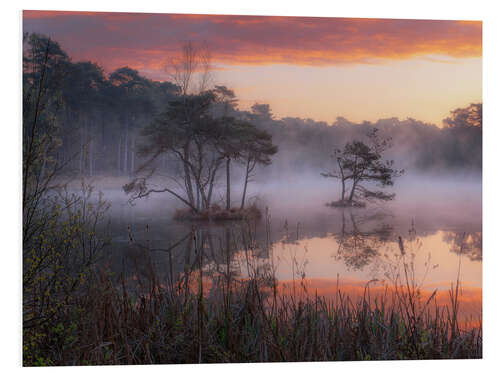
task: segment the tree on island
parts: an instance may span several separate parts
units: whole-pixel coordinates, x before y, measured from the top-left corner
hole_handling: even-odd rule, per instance
[[[273,145],[271,136],[267,132],[257,129],[253,124],[229,116],[215,117],[210,113],[210,108],[218,103],[219,97],[214,90],[169,102],[169,109],[160,115],[149,125],[144,128],[141,135],[143,143],[139,147],[138,154],[146,160],[135,172],[139,175],[123,187],[131,196],[132,200],[145,197],[153,193],[167,192],[173,195],[186,205],[192,211],[197,213],[201,210],[209,210],[212,206],[214,188],[223,163],[226,167],[226,210],[230,210],[231,181],[230,176],[230,162],[234,160],[245,165],[243,196],[240,209],[244,208],[245,197],[248,183],[257,164],[267,165],[271,163],[270,156],[277,152],[277,147]],[[156,174],[155,161],[165,153],[179,164],[178,174],[168,176],[172,186],[154,187],[152,182]],[[185,120],[185,113],[189,113],[189,121]]]
[[[277,149],[268,133],[257,129],[252,123],[234,117],[236,99],[233,91],[223,86],[207,87],[209,81],[207,53],[202,53],[189,43],[183,50],[183,62],[175,71],[175,82],[179,90],[179,95],[176,99],[169,101],[165,111],[156,116],[153,122],[142,130],[142,143],[138,148],[138,155],[146,161],[135,171],[136,177],[123,187],[125,192],[131,195],[131,200],[145,197],[153,193],[168,192],[187,206],[189,211],[197,216],[212,211],[214,190],[222,165],[225,164],[226,184],[226,211],[231,211],[231,161],[236,161],[240,164],[247,163],[244,197],[249,177],[256,164],[270,164],[269,156],[276,153]],[[157,170],[157,162],[161,155],[168,155],[178,168],[167,176],[169,182],[161,186],[155,185],[155,177],[159,177]],[[193,74],[201,69],[201,74],[199,88],[194,88]],[[245,207],[243,197],[241,211]]]
[[[389,194],[380,190],[376,190],[369,184],[371,183],[383,188],[394,185],[394,178],[398,177],[405,171],[394,169],[394,160],[383,160],[383,154],[391,145],[391,138],[380,139],[378,135],[378,129],[375,128],[367,134],[368,139],[367,143],[357,140],[345,144],[344,149],[335,149],[332,157],[335,161],[334,170],[321,173],[322,177],[340,179],[342,188],[340,200],[331,204],[332,206],[345,207],[350,207],[354,206],[361,207],[365,206],[365,201],[370,201],[377,200],[388,201],[394,199],[395,194]]]
[[[215,99],[213,93],[207,92],[196,95],[191,95],[170,102],[167,110],[155,118],[153,122],[144,128],[141,133],[141,143],[138,148],[138,155],[146,160],[135,172],[138,176],[124,187],[125,192],[132,194],[132,199],[142,198],[154,193],[166,192],[172,194],[195,212],[210,206],[216,173],[223,161],[214,151],[214,144],[220,136],[221,130],[220,123],[208,115],[208,109]],[[169,177],[170,183],[166,186],[158,188],[153,185],[152,179],[158,175],[155,162],[164,154],[170,155],[178,166]]]

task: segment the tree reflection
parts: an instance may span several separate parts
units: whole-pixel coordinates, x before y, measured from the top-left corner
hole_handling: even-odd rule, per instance
[[[341,216],[342,220],[340,233],[335,236],[339,244],[336,256],[337,259],[344,261],[348,268],[354,270],[361,270],[380,256],[380,248],[389,241],[393,230],[392,226],[383,220],[390,216],[387,212],[376,210],[378,211],[361,214],[352,209],[341,209]]]
[[[125,250],[121,269],[115,270],[123,274],[135,285],[142,286],[142,282],[155,276],[161,284],[185,290],[199,287],[200,280],[205,280],[205,289],[214,297],[231,295],[231,290],[251,276],[269,286],[272,281],[273,268],[269,261],[269,249],[270,243],[257,238],[255,230],[249,223],[228,223],[223,225],[198,225],[186,226],[183,232],[179,233],[175,241],[155,241],[151,243],[144,234],[141,239],[135,239],[133,233],[129,233],[130,240]]]
[[[458,254],[462,254],[466,256],[473,261],[482,261],[482,232],[464,233],[448,232],[443,235],[444,241],[450,244],[450,251]]]

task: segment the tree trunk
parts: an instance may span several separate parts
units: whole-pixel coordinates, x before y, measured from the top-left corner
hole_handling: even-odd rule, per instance
[[[350,214],[351,224],[353,229],[353,233],[359,234],[360,232],[360,231],[357,226],[355,219],[355,218],[352,211],[350,211],[349,214]]]
[[[184,147],[183,163],[184,171],[184,175],[186,191],[188,198],[190,205],[196,208],[195,203],[193,188],[191,179],[191,175],[188,162],[189,156],[189,143],[187,143]]]
[[[230,157],[228,156],[226,160],[226,185],[227,189],[226,194],[226,209],[229,210],[230,210]]]
[[[345,199],[345,178],[343,169],[341,163],[339,159],[337,159],[337,161],[341,175],[342,188],[342,192],[341,201],[343,202]]]
[[[126,176],[128,172],[128,131],[129,133],[128,125],[128,121],[127,119],[126,126],[125,138],[124,151],[123,170],[123,172]]]
[[[199,211],[200,207],[200,190],[198,186],[197,185],[196,194],[196,207]]]
[[[353,179],[353,183],[349,197],[349,202],[352,202],[354,195],[355,189],[357,182],[357,180],[355,179]]]
[[[120,134],[117,150],[117,167],[118,173],[120,176],[121,172],[121,148],[122,138]]]
[[[244,209],[246,194],[249,176],[249,170],[250,162],[250,158],[248,158],[246,167],[246,171],[244,183],[244,187],[243,191],[241,204],[240,209]]]
[[[89,142],[89,176],[92,177],[93,175],[93,161],[94,157],[93,152],[94,154],[94,148],[93,139],[91,138]]]
[[[132,138],[131,156],[130,159],[130,173],[132,177],[134,175],[135,165],[135,136],[133,137]]]
[[[44,176],[45,176],[46,162],[46,157],[44,152],[42,155],[43,159],[39,180],[43,182]]]
[[[207,199],[207,203],[210,207],[211,202],[211,198],[213,193],[213,189],[216,175],[219,168],[222,162],[222,159],[217,160],[217,161],[211,176],[210,179],[208,193]]]
[[[94,167],[93,163],[94,159],[94,142],[93,135],[94,133],[91,128],[91,121],[87,118],[86,126],[86,130],[88,135],[88,142],[89,146],[88,159],[88,164],[89,176],[92,177],[94,173]]]
[[[345,211],[346,210],[342,209],[342,223],[341,236],[340,247],[343,244],[346,233],[346,224]]]
[[[84,129],[83,126],[80,130],[80,140],[81,138],[80,146],[79,165],[79,173],[81,176],[83,172],[84,150]]]

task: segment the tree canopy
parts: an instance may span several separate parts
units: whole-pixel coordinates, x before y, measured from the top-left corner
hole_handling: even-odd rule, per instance
[[[368,141],[367,143],[357,140],[352,141],[345,144],[343,149],[335,149],[332,157],[334,160],[334,171],[321,173],[322,177],[340,179],[342,187],[340,201],[335,203],[341,206],[361,206],[363,201],[378,200],[392,200],[396,194],[388,194],[369,185],[369,183],[373,183],[377,186],[383,188],[394,185],[394,179],[402,174],[404,170],[398,170],[393,167],[394,160],[383,160],[383,153],[390,145],[390,139],[381,139],[378,135],[378,129],[375,128],[367,134]],[[350,182],[350,188],[347,186]]]
[[[142,129],[167,112],[167,107],[190,105],[188,95],[196,95],[209,90],[215,97],[205,115],[218,119],[224,117],[251,123],[254,127],[269,134],[280,151],[273,155],[273,163],[259,173],[260,179],[314,170],[318,172],[328,168],[329,160],[323,156],[330,153],[332,144],[342,145],[361,138],[373,128],[377,128],[381,137],[392,137],[394,146],[384,152],[386,157],[397,161],[401,168],[417,172],[436,173],[454,173],[458,171],[481,173],[482,163],[482,103],[474,103],[466,107],[452,110],[441,127],[410,118],[406,119],[389,118],[376,121],[356,123],[340,117],[330,122],[299,118],[278,118],[267,103],[256,102],[247,110],[240,108],[234,91],[224,86],[210,86],[210,74],[209,54],[192,45],[185,48],[183,56],[191,62],[184,73],[181,61],[175,61],[166,81],[153,80],[131,67],[120,67],[108,74],[95,62],[72,60],[56,41],[49,43],[49,50],[45,72],[51,95],[45,96],[43,104],[48,109],[40,115],[45,118],[57,114],[57,122],[50,123],[59,129],[57,138],[62,145],[51,156],[57,163],[66,165],[66,174],[88,176],[98,175],[133,176],[136,168],[147,161],[139,152]],[[25,34],[23,38],[23,84],[26,101],[32,100],[36,91],[34,83],[39,82],[44,54],[49,38],[39,34]],[[155,167],[166,175],[178,166],[167,156],[160,156]],[[235,157],[230,160],[230,165],[245,164],[245,157]],[[40,118],[40,129],[50,122]],[[30,111],[34,106],[24,105],[22,111]],[[200,84],[193,83],[194,77],[202,77]],[[234,122],[228,121],[227,126],[236,126]]]
[[[201,209],[207,210],[211,209],[214,188],[222,163],[226,161],[226,196],[227,208],[230,209],[230,164],[231,160],[246,164],[247,176],[244,189],[246,193],[249,174],[257,163],[268,165],[270,161],[270,156],[276,153],[277,149],[272,143],[272,136],[264,131],[258,129],[248,121],[240,120],[224,114],[217,117],[214,109],[229,98],[231,103],[234,98],[227,89],[219,87],[196,94],[189,94],[169,102],[167,110],[158,116],[142,130],[143,140],[138,154],[146,160],[137,170],[140,175],[124,186],[124,190],[132,195],[132,199],[142,198],[152,193],[167,192],[175,196],[196,213]],[[180,166],[176,170],[177,174],[172,174],[168,176],[175,186],[167,186],[157,189],[151,187],[149,183],[155,176],[155,163],[162,155],[168,155]],[[243,197],[241,209],[245,205]]]

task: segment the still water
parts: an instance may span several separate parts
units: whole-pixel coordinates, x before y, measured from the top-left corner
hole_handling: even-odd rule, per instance
[[[451,285],[460,279],[463,310],[475,320],[480,320],[482,288],[482,209],[480,184],[406,180],[400,187],[395,201],[382,204],[372,204],[362,209],[341,209],[328,207],[324,204],[336,196],[330,185],[313,186],[298,182],[261,186],[255,189],[254,200],[263,212],[262,220],[250,223],[233,222],[196,224],[174,221],[172,217],[178,205],[168,197],[158,196],[142,200],[131,206],[121,192],[103,190],[104,196],[111,202],[110,236],[113,244],[107,250],[108,263],[114,271],[132,274],[144,271],[144,249],[148,249],[156,269],[165,277],[183,273],[187,266],[196,267],[196,243],[203,249],[205,274],[227,268],[236,277],[248,277],[249,266],[254,272],[257,268],[271,273],[283,284],[307,286],[309,291],[328,297],[334,295],[338,288],[360,294],[368,283],[375,289],[392,284],[406,262],[412,280],[426,293],[437,290],[444,298]]]

